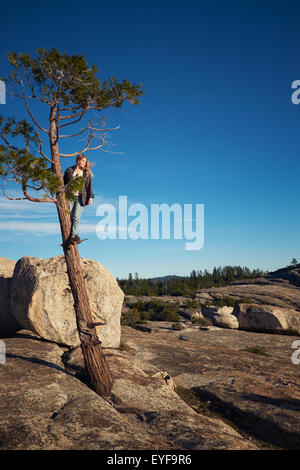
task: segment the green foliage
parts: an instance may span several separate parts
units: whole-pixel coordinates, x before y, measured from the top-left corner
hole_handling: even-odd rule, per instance
[[[180,315],[177,313],[178,305],[174,305],[166,304],[159,300],[153,300],[146,302],[139,300],[132,306],[131,311],[132,313],[123,314],[124,317],[122,321],[127,323],[121,323],[132,326],[133,324],[148,321],[171,321],[176,322],[180,320]]]
[[[219,307],[233,307],[238,304],[247,304],[252,302],[252,298],[251,300],[250,297],[242,297],[239,299],[235,299],[232,297],[230,297],[226,296],[221,299],[217,300],[216,305]]]
[[[37,87],[40,95],[43,100],[48,103],[60,103],[66,106],[73,104],[81,108],[84,108],[90,105],[103,109],[112,106],[120,108],[125,100],[133,104],[138,104],[140,96],[144,94],[141,89],[141,85],[131,84],[127,79],[119,83],[114,76],[102,82],[97,78],[98,68],[95,64],[89,67],[84,55],[69,55],[58,52],[56,48],[51,48],[48,52],[45,48],[36,49],[36,59],[27,54],[12,52],[8,53],[8,58],[13,70],[7,80],[13,80],[20,85],[20,77],[29,74]]]
[[[253,301],[251,298],[247,297],[241,297],[240,300],[239,299],[237,303],[252,303]]]
[[[164,305],[165,305],[163,301],[154,299],[156,300],[152,300],[146,303],[146,307],[148,311],[152,311],[158,314],[164,309]]]
[[[66,189],[65,196],[66,194],[66,199],[75,201],[76,200],[76,196],[74,195],[77,191],[81,192],[84,186],[85,182],[84,177],[82,176],[78,176],[70,181],[68,185],[67,184]]]
[[[59,170],[45,154],[42,148],[43,144],[39,134],[39,129],[49,134],[47,143],[51,142],[51,152],[56,145],[56,154],[59,153],[58,144],[61,135],[59,128],[66,125],[72,125],[79,121],[88,110],[95,110],[99,111],[111,107],[120,108],[125,101],[138,105],[139,99],[144,93],[141,89],[141,85],[132,84],[127,80],[118,81],[114,76],[103,82],[97,77],[98,69],[95,65],[89,66],[83,55],[69,55],[58,52],[54,47],[49,50],[41,48],[35,50],[35,57],[25,53],[10,52],[7,56],[13,71],[4,80],[15,95],[23,99],[33,124],[29,124],[25,119],[19,120],[13,117],[0,116],[0,136],[2,140],[0,148],[0,179],[5,182],[14,180],[17,184],[21,184],[24,195],[29,198],[27,188],[43,192],[34,200],[41,201],[49,198],[53,200],[58,192],[64,190]],[[40,125],[34,117],[30,109],[32,99],[48,105],[45,116],[50,121],[46,129]],[[74,192],[82,190],[85,178],[81,177],[69,183],[66,189],[66,199],[75,200]],[[85,130],[90,128],[89,145],[96,134],[91,131],[90,122]],[[101,117],[102,125],[105,118]],[[100,136],[99,141],[104,141]]]
[[[133,326],[137,323],[140,323],[140,320],[138,312],[131,311],[133,312],[123,313],[121,316],[121,325],[129,326]]]
[[[227,296],[226,296],[221,299],[217,300],[216,305],[220,307],[225,306],[229,306],[234,307],[236,305],[237,301],[237,300],[231,297]]]
[[[167,321],[176,322],[180,320],[180,316],[177,312],[176,307],[170,306],[164,306],[163,309],[158,312],[154,312],[152,316],[151,317],[152,320],[159,321]]]
[[[209,326],[213,325],[213,324],[210,319],[203,317],[192,317],[191,320],[192,324],[198,325],[201,326]]]
[[[206,288],[217,287],[227,285],[236,280],[249,279],[260,277],[266,274],[265,272],[257,269],[251,271],[247,267],[233,266],[226,266],[223,268],[214,269],[213,273],[209,273],[207,270],[201,271],[193,271],[190,276],[172,278],[167,280],[137,279],[133,279],[132,276],[128,279],[118,279],[118,283],[125,294],[130,295],[161,296],[166,295],[176,296],[191,295],[194,291]],[[248,298],[247,302],[252,300]],[[192,306],[193,300],[190,300]],[[232,299],[229,304],[232,305]]]
[[[150,314],[147,312],[138,312],[133,309],[129,312],[123,313],[121,317],[121,325],[132,326],[139,323],[139,324],[146,323],[150,318]]]
[[[135,309],[139,312],[141,312],[145,310],[147,310],[147,306],[145,302],[141,300],[138,300],[134,305],[134,309]]]
[[[265,356],[269,356],[269,355],[264,347],[256,346],[252,346],[254,347],[248,347],[242,350],[244,351],[260,355]]]
[[[156,321],[175,321],[175,322],[180,320],[180,316],[177,312],[177,306],[169,305],[170,304],[166,305],[164,302],[157,300],[151,300],[146,304],[146,308],[147,310],[150,314],[150,319]]]
[[[172,325],[172,329],[174,330],[179,330],[177,331],[182,330],[184,329],[184,326],[180,323],[173,323]]]
[[[211,403],[210,401],[205,401],[200,399],[196,392],[192,389],[188,389],[180,386],[176,386],[174,391],[175,391],[180,398],[189,406],[199,413],[203,414],[207,416],[216,417],[214,413],[210,411],[210,407]]]
[[[200,304],[199,300],[188,300],[185,305],[186,308],[192,308],[190,309],[197,308],[201,308],[201,302]]]
[[[19,148],[11,145],[0,145],[0,175],[1,179],[6,180],[12,179],[18,184],[22,184],[25,188],[26,186],[45,191],[43,196],[48,197],[46,193],[55,194],[60,186],[59,180],[55,176],[47,161],[33,154],[35,153],[37,142],[33,127],[29,125],[25,120],[17,121],[15,118],[0,116],[0,130],[4,144],[9,137],[18,138],[21,144]]]
[[[131,349],[126,342],[121,341],[119,347],[117,348],[121,351],[130,351]]]

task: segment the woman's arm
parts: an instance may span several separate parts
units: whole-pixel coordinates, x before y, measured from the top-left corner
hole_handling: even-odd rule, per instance
[[[71,169],[70,167],[66,169],[64,175],[64,185],[67,185],[71,180],[71,173],[72,167]]]
[[[94,197],[94,195],[92,189],[91,175],[88,175],[88,179],[86,189],[87,195],[87,199],[88,205],[92,204],[92,200]]]

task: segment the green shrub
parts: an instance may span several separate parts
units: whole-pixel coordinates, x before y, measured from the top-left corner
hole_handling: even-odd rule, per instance
[[[174,391],[175,391],[180,398],[189,406],[199,413],[206,415],[214,415],[209,410],[211,402],[203,401],[198,397],[196,392],[191,389],[188,389],[180,386],[176,386]]]
[[[194,317],[196,318],[191,318],[192,325],[193,324],[194,324],[202,326],[211,326],[212,324],[211,320],[208,320],[210,319],[203,317],[205,318],[198,318]]]
[[[178,322],[180,319],[180,315],[178,314],[176,309],[169,307],[170,308],[165,308],[162,313],[163,313],[164,317],[165,317],[166,321]]]
[[[138,323],[145,323],[149,320],[150,316],[149,312],[141,312],[133,311],[131,310],[130,312],[122,314],[121,319],[121,325],[129,326],[133,326]]]
[[[264,347],[256,346],[252,346],[254,347],[248,347],[242,350],[244,351],[256,354],[265,356],[269,356],[269,355],[266,351]]]
[[[180,323],[176,322],[178,323],[173,323],[172,325],[172,329],[175,330],[183,330],[184,328],[184,326]]]
[[[156,321],[171,321],[176,322],[180,320],[180,316],[177,312],[178,306],[178,302],[174,304],[165,304],[162,300],[156,299],[145,302],[140,300],[133,305],[129,312],[123,315],[121,320],[121,324],[124,325],[132,326],[137,323],[142,323],[149,320]]]
[[[148,302],[147,302],[146,306],[146,310],[151,311],[155,311],[153,312],[159,313],[164,307],[164,302],[160,300],[152,300]]]
[[[147,310],[145,301],[139,300],[134,304],[134,309],[135,309],[139,312]]]
[[[241,299],[237,302],[240,303],[251,303],[254,301],[250,298],[246,297],[241,297]]]
[[[197,308],[201,307],[201,305],[199,301],[195,300],[188,300],[185,305],[186,308],[192,308],[190,309]]]
[[[224,297],[216,302],[216,305],[220,307],[224,306],[228,306],[233,307],[236,305],[237,301],[237,300],[231,297],[227,296]]]
[[[122,342],[122,340],[118,348],[121,351],[127,351],[131,350],[131,349],[126,342]]]
[[[177,322],[181,319],[177,311],[176,307],[170,306],[165,306],[160,310],[155,312],[151,315],[151,319],[155,321],[166,321]]]

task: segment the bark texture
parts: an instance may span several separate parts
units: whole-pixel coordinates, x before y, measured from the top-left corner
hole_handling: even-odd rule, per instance
[[[63,246],[69,280],[74,300],[74,306],[78,331],[79,335],[86,368],[89,378],[90,385],[100,396],[110,396],[113,380],[106,361],[95,329],[92,325],[92,317],[84,278],[77,246],[72,245],[68,247]],[[50,123],[49,136],[54,173],[61,183],[61,188],[56,195],[57,200],[56,204],[59,218],[63,243],[69,238],[71,228],[71,221],[69,207],[65,195],[63,177],[58,146],[56,109],[52,106],[49,117]]]

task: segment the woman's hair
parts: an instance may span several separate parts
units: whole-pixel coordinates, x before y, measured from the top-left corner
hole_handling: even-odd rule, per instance
[[[84,169],[84,171],[85,171],[92,176],[94,176],[90,168],[92,166],[94,166],[94,164],[91,164],[87,158],[85,154],[78,154],[76,158],[76,165],[81,159],[85,158],[86,160],[86,165]]]

